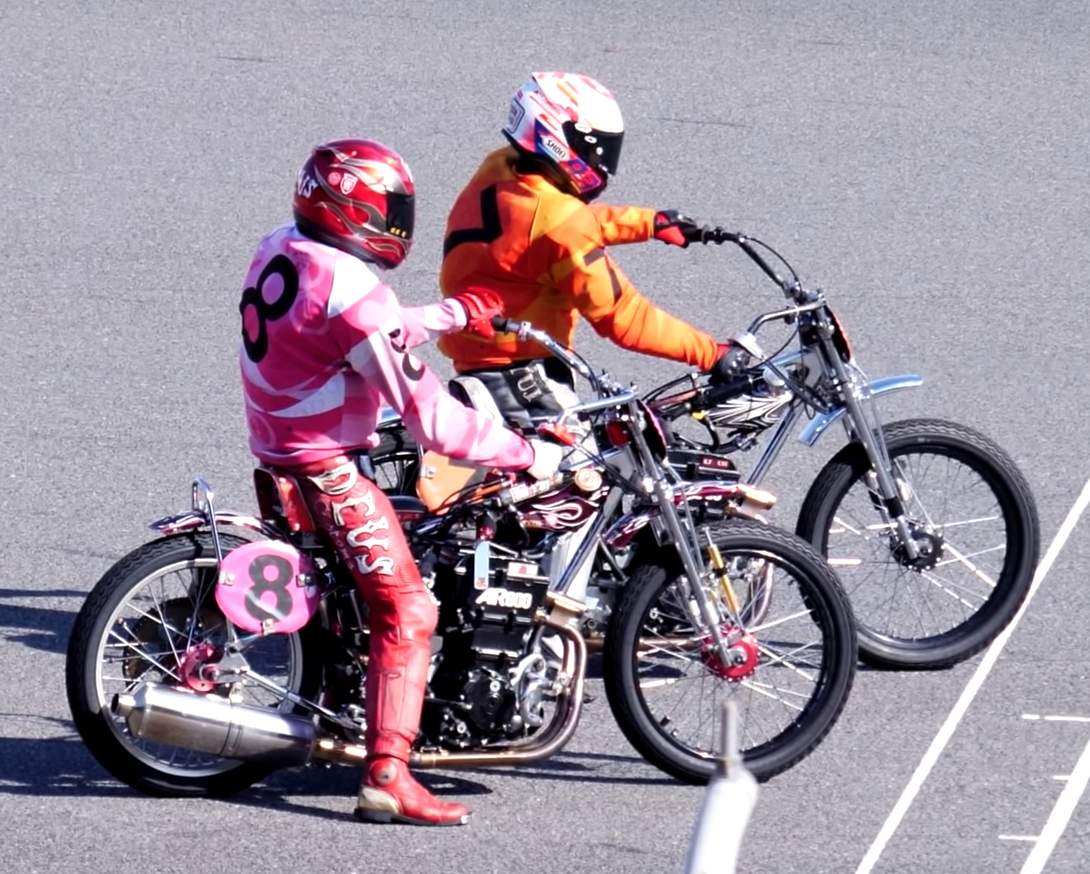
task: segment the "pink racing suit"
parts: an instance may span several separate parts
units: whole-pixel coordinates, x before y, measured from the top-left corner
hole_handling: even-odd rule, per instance
[[[377,446],[378,413],[383,399],[404,417],[406,427],[422,445],[448,456],[498,468],[525,469],[533,463],[533,450],[521,437],[456,401],[408,350],[465,326],[465,311],[456,301],[415,308],[402,308],[391,290],[360,259],[302,236],[292,225],[285,225],[263,238],[248,272],[242,300],[243,340],[240,356],[251,451],[265,463],[289,465],[317,461],[352,449]]]
[[[261,241],[248,272],[240,304],[243,336],[239,355],[251,452],[261,461],[295,476],[317,525],[348,566],[369,609],[371,641],[366,689],[367,731],[365,740],[371,757],[391,756],[406,762],[418,729],[428,669],[430,640],[437,620],[435,604],[423,584],[401,528],[386,496],[361,474],[345,452],[377,445],[376,424],[383,399],[403,416],[407,429],[424,446],[449,456],[499,468],[524,469],[534,463],[534,450],[522,437],[456,401],[409,349],[465,326],[466,312],[456,301],[416,308],[402,308],[392,290],[360,259],[305,237],[290,223],[275,230]]]

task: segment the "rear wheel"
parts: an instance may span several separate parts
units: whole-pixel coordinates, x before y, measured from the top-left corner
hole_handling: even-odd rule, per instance
[[[95,758],[111,774],[139,791],[158,796],[228,796],[267,776],[271,768],[144,740],[131,734],[124,719],[110,711],[114,696],[129,693],[143,681],[192,689],[193,664],[221,652],[230,626],[214,600],[218,564],[209,532],[173,536],[146,544],[119,561],[99,580],[79,612],[69,642],[66,665],[67,696],[77,730]],[[305,659],[304,631],[288,635],[274,634],[261,638],[243,651],[252,670],[308,698],[317,689],[320,667],[316,659]],[[248,680],[233,684],[214,685],[208,695],[230,695],[240,703],[290,711],[291,705]],[[220,535],[224,553],[248,542],[240,537]]]
[[[787,532],[745,520],[727,520],[710,528],[726,566],[731,590],[740,607],[732,618],[724,603],[730,595],[717,596],[721,634],[732,642],[730,662],[714,646],[708,625],[695,621],[684,593],[682,568],[674,550],[664,550],[635,570],[619,596],[603,651],[605,688],[615,717],[628,740],[648,761],[677,778],[697,785],[708,782],[721,752],[716,721],[723,699],[732,698],[738,710],[739,744],[747,767],[758,780],[765,780],[793,766],[814,750],[835,724],[847,700],[853,682],[857,656],[856,638],[848,603],[828,565],[802,540]]]

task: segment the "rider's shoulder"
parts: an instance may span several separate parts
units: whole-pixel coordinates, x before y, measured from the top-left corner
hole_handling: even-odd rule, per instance
[[[602,244],[602,234],[600,225],[594,213],[585,202],[545,182],[541,186],[537,220],[540,229],[561,245],[570,245],[581,247],[588,241]]]
[[[324,304],[329,318],[341,314],[365,297],[393,293],[380,277],[380,271],[373,265],[350,253],[318,241],[302,233],[292,224],[286,224],[268,234],[259,249],[266,262],[277,255],[286,256],[298,274],[300,291],[320,306]]]
[[[392,306],[396,306],[396,297],[392,289],[383,280],[375,267],[358,258],[346,253],[338,253],[343,256],[334,261],[332,279],[330,283],[326,309],[328,317],[332,319],[341,314],[360,309],[356,305],[367,298],[366,309],[384,311]]]

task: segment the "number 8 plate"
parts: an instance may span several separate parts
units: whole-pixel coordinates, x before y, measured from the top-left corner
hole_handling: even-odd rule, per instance
[[[320,598],[310,561],[291,545],[277,541],[259,541],[249,543],[233,550],[223,558],[216,587],[216,602],[228,620],[244,631],[268,633],[290,633],[304,626],[316,610]]]

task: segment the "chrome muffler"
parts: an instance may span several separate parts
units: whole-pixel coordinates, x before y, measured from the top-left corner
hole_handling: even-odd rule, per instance
[[[319,735],[310,718],[234,702],[224,697],[143,681],[130,692],[114,695],[109,709],[124,720],[134,737],[232,759],[260,762],[277,767],[300,767],[315,759],[360,766],[367,754],[364,745]],[[413,752],[409,763],[416,768],[464,768],[527,764],[547,758],[562,749],[573,735],[581,715],[588,647],[575,625],[585,608],[582,603],[551,591],[546,594],[548,614],[540,609],[535,621],[560,633],[566,640],[563,668],[572,681],[557,697],[558,716],[530,743],[491,750]]]
[[[271,709],[239,704],[220,696],[203,694],[155,683],[142,682],[130,692],[114,695],[110,710],[125,721],[131,733],[139,738],[232,759],[264,763],[281,767],[305,766],[315,755],[318,743],[315,728],[310,718],[280,712]]]

